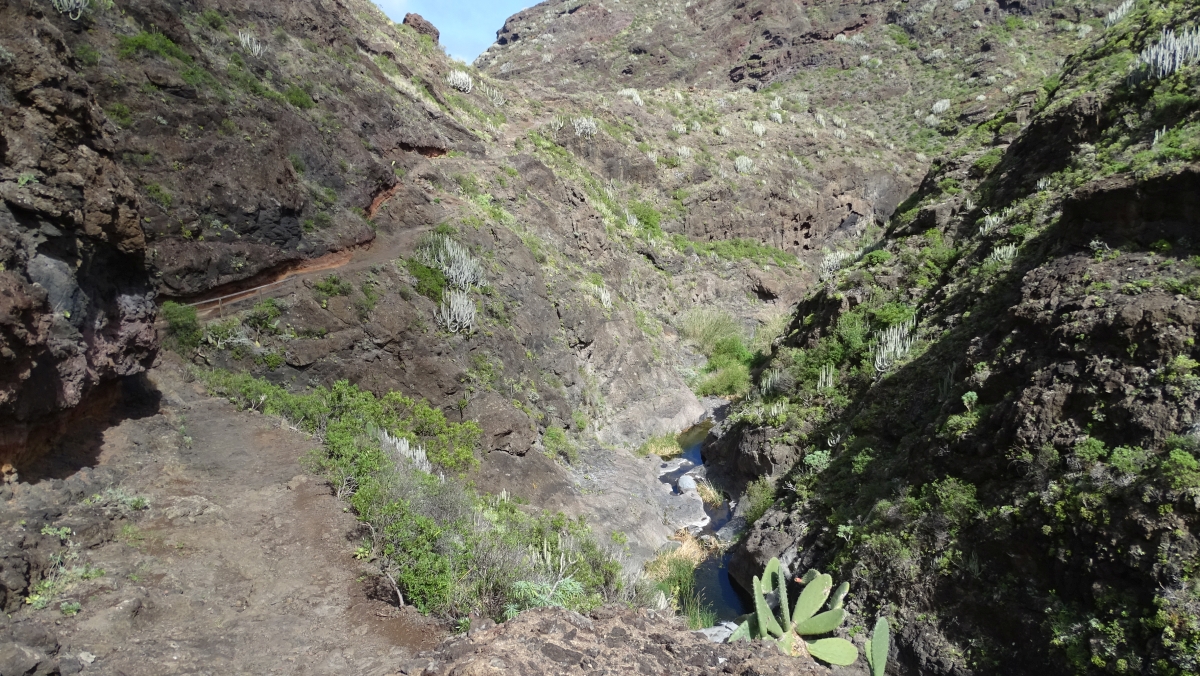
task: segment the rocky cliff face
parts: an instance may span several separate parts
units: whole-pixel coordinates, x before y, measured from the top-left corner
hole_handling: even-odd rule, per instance
[[[497,43],[480,57],[479,65],[513,78],[534,78],[579,89],[595,87],[599,82],[610,87],[630,86],[651,89],[668,85],[719,88],[729,84],[763,86],[793,74],[802,67],[846,67],[856,65],[857,53],[834,39],[839,35],[849,38],[884,20],[892,7],[883,3],[818,3],[811,5],[760,1],[703,0],[696,2],[631,2],[609,5],[565,0],[544,2],[511,16],[497,33]]]
[[[0,391],[0,462],[9,472],[67,421],[62,415],[82,402],[106,381],[140,372],[156,351],[154,293],[144,271],[146,247],[136,186],[117,162],[116,129],[105,117],[90,84],[75,71],[67,34],[40,11],[10,3],[0,6],[3,73],[0,77],[0,159]]]

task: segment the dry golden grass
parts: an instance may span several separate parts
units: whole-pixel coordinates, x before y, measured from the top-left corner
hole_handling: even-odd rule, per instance
[[[719,507],[724,501],[724,496],[709,482],[705,479],[702,479],[697,482],[697,492],[705,504],[714,507]]]
[[[686,561],[692,569],[700,565],[707,557],[708,553],[700,541],[685,530],[681,530],[670,539],[679,541],[681,545],[678,549],[660,553],[645,565],[645,571],[647,576],[656,581],[661,582],[671,575],[673,561]]]
[[[650,454],[654,454],[665,460],[670,459],[682,454],[683,450],[677,439],[676,435],[672,434],[666,434],[664,435],[652,437],[645,442],[637,451],[638,457],[645,457]]]

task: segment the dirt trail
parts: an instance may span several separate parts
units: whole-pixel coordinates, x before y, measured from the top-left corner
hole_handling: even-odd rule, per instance
[[[305,279],[328,274],[336,270],[354,271],[393,260],[401,255],[395,238],[380,236],[367,245],[348,248],[313,259],[302,261],[262,275],[254,280],[237,282],[210,290],[201,298],[189,300],[186,304],[196,307],[198,316],[202,318],[208,318],[227,312],[236,312],[240,309],[232,306],[247,300],[254,300],[285,295],[295,290]]]
[[[352,558],[359,539],[356,522],[323,482],[304,472],[298,459],[316,444],[303,435],[280,427],[278,420],[236,410],[227,402],[204,395],[199,385],[186,383],[181,364],[171,355],[149,375],[162,396],[159,414],[124,421],[104,432],[95,467],[79,471],[113,476],[152,506],[110,527],[114,538],[83,549],[80,559],[106,571],[99,579],[79,583],[70,594],[83,602],[81,614],[64,618],[55,605],[45,610],[23,609],[14,620],[40,624],[58,635],[61,656],[88,653],[96,658],[85,671],[132,676],[171,674],[394,674],[399,661],[435,644],[445,632],[409,607],[402,610],[369,596],[364,579],[370,568]],[[29,493],[64,482],[45,481],[18,488]],[[77,539],[85,540],[86,516],[76,525]]]
[[[187,304],[195,306],[200,317],[207,318],[223,313],[228,307],[245,300],[280,296],[290,292],[305,279],[340,269],[351,271],[392,260],[401,255],[397,248],[399,237],[382,235],[365,245],[352,247],[327,254],[318,258],[290,263],[279,269],[264,272],[252,279],[228,284],[210,290],[201,297],[188,299]],[[497,137],[499,145],[508,145],[532,129],[548,123],[555,115],[548,115],[517,125],[505,124]],[[398,181],[395,185],[376,194],[367,209],[367,218],[373,218],[399,191],[404,183]]]

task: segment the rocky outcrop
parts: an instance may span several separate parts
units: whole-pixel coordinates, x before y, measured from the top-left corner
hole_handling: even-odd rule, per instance
[[[410,27],[419,34],[429,36],[435,44],[439,42],[440,33],[434,25],[419,14],[413,13],[407,13],[404,18],[403,25]]]
[[[156,351],[154,291],[143,269],[146,253],[137,188],[116,161],[115,129],[106,119],[89,84],[73,70],[73,56],[63,31],[39,11],[10,4],[0,6],[0,38],[7,62],[0,77],[0,235],[0,465],[17,465],[39,451],[48,432],[66,423],[65,412],[80,405],[105,382],[142,372]]]
[[[586,616],[560,609],[532,610],[498,626],[486,621],[464,635],[447,639],[437,649],[400,664],[400,673],[410,676],[476,675],[517,673],[528,675],[653,673],[687,675],[712,674],[802,676],[828,674],[828,670],[807,658],[786,657],[775,647],[766,643],[713,644],[700,634],[688,631],[680,619],[670,614],[605,607]]]

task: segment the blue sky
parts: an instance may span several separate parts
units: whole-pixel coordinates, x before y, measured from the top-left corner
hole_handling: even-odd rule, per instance
[[[440,41],[450,55],[470,63],[483,51],[495,41],[495,35],[509,16],[540,1],[533,0],[374,0],[393,21],[402,22],[405,14],[411,12],[419,14],[431,22],[440,32]]]

